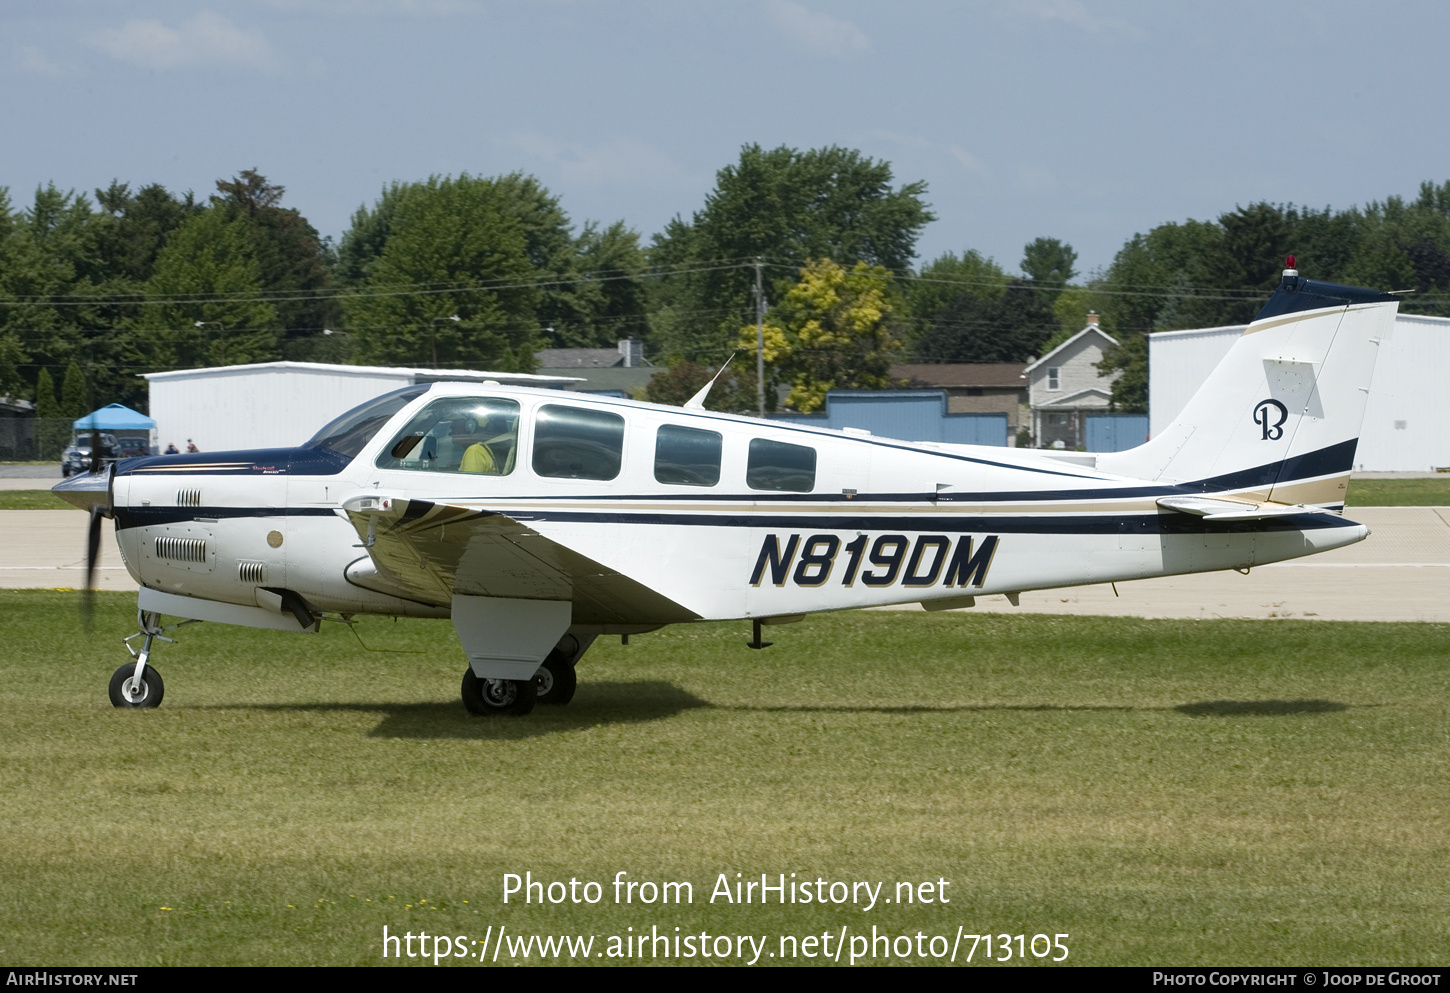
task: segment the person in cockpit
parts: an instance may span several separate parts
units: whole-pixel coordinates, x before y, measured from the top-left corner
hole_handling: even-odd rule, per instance
[[[483,442],[478,421],[472,417],[461,417],[452,421],[451,430],[451,439],[455,447],[464,449],[459,465],[459,471],[471,473],[497,474],[496,464],[492,453]]]

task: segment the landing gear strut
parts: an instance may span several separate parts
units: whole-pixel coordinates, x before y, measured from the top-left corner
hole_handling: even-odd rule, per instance
[[[161,704],[164,693],[164,684],[158,672],[147,664],[155,640],[175,642],[163,633],[198,621],[188,620],[163,628],[160,623],[161,614],[138,610],[138,632],[124,639],[125,646],[135,660],[134,664],[126,664],[117,669],[110,680],[109,689],[110,702],[117,708],[154,708]],[[130,643],[137,638],[144,638],[141,648],[137,650]]]

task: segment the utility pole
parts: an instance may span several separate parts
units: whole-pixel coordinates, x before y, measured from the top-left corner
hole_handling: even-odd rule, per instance
[[[764,348],[763,329],[763,321],[765,310],[765,299],[763,289],[762,262],[758,256],[754,263],[755,273],[755,292],[757,308],[757,379],[758,413],[762,420],[765,416]]]

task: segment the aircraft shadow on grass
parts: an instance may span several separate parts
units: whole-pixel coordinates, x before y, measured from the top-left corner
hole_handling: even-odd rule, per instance
[[[896,714],[963,713],[978,712],[1124,712],[1172,710],[1188,716],[1287,716],[1338,712],[1350,709],[1352,705],[1332,701],[1312,699],[1292,700],[1227,700],[1195,702],[1171,707],[1146,707],[1127,705],[988,704],[966,705],[881,705],[871,706],[849,705],[759,705],[719,707],[723,709],[759,712],[834,712]]]
[[[944,705],[726,705],[710,703],[666,681],[648,680],[587,683],[569,707],[537,707],[528,720],[482,719],[467,714],[458,702],[398,703],[373,702],[228,705],[219,709],[248,709],[278,712],[337,711],[383,713],[383,719],[368,735],[380,738],[517,740],[614,724],[639,723],[669,718],[689,710],[702,708],[759,713],[870,713],[903,715],[987,712],[1123,712],[1172,710],[1190,717],[1294,716],[1333,713],[1350,709],[1353,705],[1318,699],[1223,700],[1194,702],[1171,707],[1146,707],[1123,705],[993,704]]]
[[[367,734],[371,738],[518,740],[613,724],[640,723],[668,718],[687,710],[711,706],[707,702],[667,682],[658,680],[590,682],[567,707],[537,706],[527,719],[481,718],[468,714],[459,701],[402,704],[394,702],[304,703],[281,703],[227,706],[219,709],[243,709],[279,712],[335,711],[383,713],[383,720]]]
[[[1181,713],[1192,717],[1214,716],[1225,717],[1248,716],[1286,716],[1340,712],[1350,709],[1350,705],[1333,701],[1314,699],[1272,700],[1227,700],[1203,701],[1185,704],[1172,708]]]

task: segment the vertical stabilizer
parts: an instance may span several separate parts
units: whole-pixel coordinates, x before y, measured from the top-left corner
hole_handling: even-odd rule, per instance
[[[1392,333],[1399,298],[1385,292],[1306,280],[1290,267],[1274,295],[1170,426],[1139,448],[1099,456],[1098,467],[1110,472],[1179,484],[1206,492],[1238,492],[1258,500],[1341,508],[1359,436],[1379,343]]]

